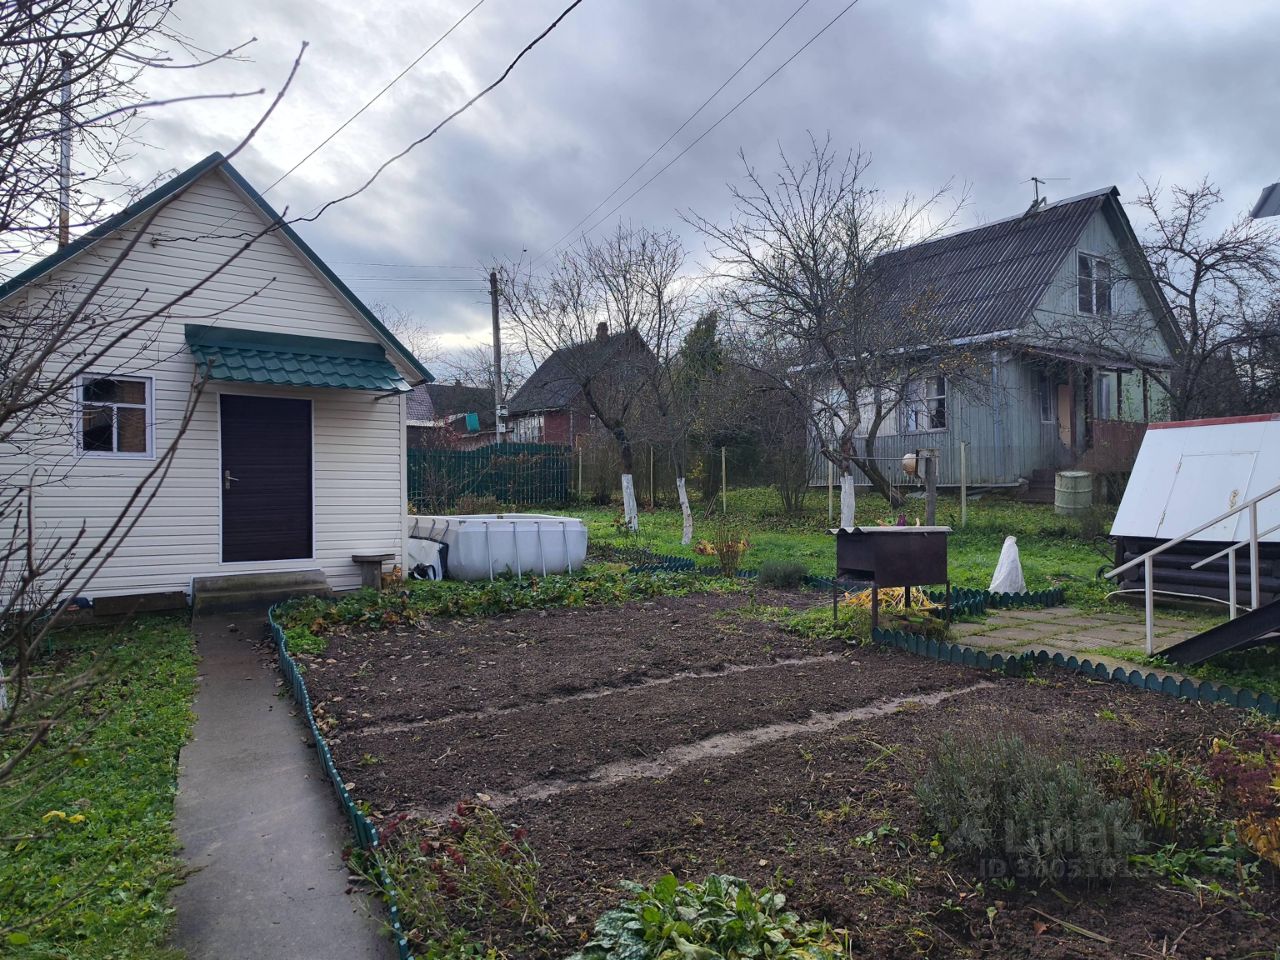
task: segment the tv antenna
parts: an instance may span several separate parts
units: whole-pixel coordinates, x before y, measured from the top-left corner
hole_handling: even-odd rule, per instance
[[[1050,182],[1067,182],[1071,178],[1045,178],[1033,176],[1021,182],[1025,183],[1030,182],[1034,184],[1034,191],[1033,206],[1039,206],[1042,201],[1040,188]]]

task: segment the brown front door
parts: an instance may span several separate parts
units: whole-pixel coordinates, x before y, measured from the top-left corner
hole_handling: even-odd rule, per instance
[[[311,401],[224,394],[220,396],[222,491],[222,558],[224,562],[264,561],[312,557],[312,492]]]

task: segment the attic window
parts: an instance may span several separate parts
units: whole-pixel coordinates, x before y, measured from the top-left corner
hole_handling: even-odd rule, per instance
[[[1083,253],[1077,253],[1077,288],[1078,310],[1081,314],[1100,315],[1109,315],[1111,311],[1112,276],[1110,263],[1104,258]]]
[[[79,446],[82,454],[100,456],[149,457],[151,453],[152,411],[152,383],[150,378],[87,375],[81,378],[78,392]]]

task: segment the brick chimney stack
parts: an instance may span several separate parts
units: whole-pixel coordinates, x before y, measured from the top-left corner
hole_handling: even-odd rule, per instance
[[[603,341],[607,339],[609,335],[608,326],[607,322],[602,321],[597,324],[596,339],[599,341]]]

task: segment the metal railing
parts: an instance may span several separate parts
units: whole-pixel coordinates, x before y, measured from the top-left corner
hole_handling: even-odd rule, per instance
[[[1250,553],[1250,610],[1260,607],[1260,538],[1280,529],[1279,523],[1261,532],[1258,528],[1258,503],[1280,492],[1279,484],[1182,534],[1113,569],[1104,575],[1111,579],[1141,563],[1144,567],[1144,593],[1146,654],[1154,654],[1154,617],[1153,558],[1223,521],[1247,510],[1249,517],[1249,538],[1234,543],[1212,555],[1194,563],[1190,569],[1197,569],[1225,555],[1228,557],[1228,589],[1230,618],[1234,619],[1238,614],[1236,551],[1248,546]]]

